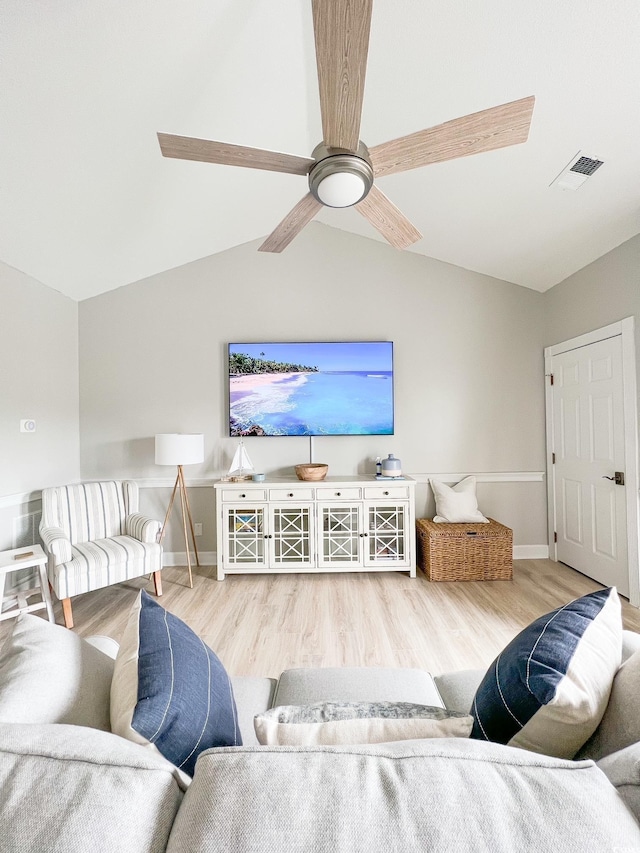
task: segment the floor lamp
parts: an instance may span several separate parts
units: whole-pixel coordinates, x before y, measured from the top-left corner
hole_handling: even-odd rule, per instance
[[[183,471],[183,466],[200,463],[204,460],[204,436],[200,434],[155,434],[155,464],[160,465],[168,465],[177,466],[177,475],[160,536],[159,543],[163,541],[167,525],[173,506],[177,491],[179,490],[182,518],[190,587],[193,588],[191,562],[187,526],[187,519],[189,524],[197,566],[200,566],[193,523]]]

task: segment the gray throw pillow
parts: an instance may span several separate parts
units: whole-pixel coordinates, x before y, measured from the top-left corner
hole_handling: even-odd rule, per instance
[[[322,702],[304,706],[278,706],[254,717],[255,731],[260,744],[298,746],[354,744],[367,744],[426,738],[451,737],[469,737],[474,719],[468,714],[447,711],[442,708],[405,702],[395,703],[390,702],[360,703]]]
[[[110,693],[114,662],[109,657],[69,630],[31,614],[23,614],[17,618],[12,634],[0,650],[0,722],[41,724],[64,723],[110,731]]]

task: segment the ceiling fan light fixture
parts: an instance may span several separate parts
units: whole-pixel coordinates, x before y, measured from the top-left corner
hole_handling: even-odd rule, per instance
[[[365,194],[366,185],[362,176],[354,173],[341,171],[329,174],[319,182],[316,189],[318,200],[327,206],[337,208],[349,207],[361,201]]]
[[[368,162],[353,154],[337,154],[322,159],[313,166],[309,174],[309,185],[312,195],[323,205],[336,208],[344,208],[352,206],[363,200],[369,192],[373,183],[373,170]]]

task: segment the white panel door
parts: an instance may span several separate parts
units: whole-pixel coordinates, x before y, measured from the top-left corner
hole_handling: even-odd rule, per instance
[[[553,467],[557,546],[557,559],[607,586],[616,586],[622,595],[629,596],[629,575],[627,554],[626,495],[624,485],[615,484],[615,472],[624,472],[624,422],[621,336],[617,336],[556,355],[552,357],[553,451],[556,459]]]

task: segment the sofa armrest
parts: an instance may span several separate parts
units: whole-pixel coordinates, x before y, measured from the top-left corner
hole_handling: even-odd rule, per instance
[[[160,522],[140,513],[133,513],[126,517],[126,534],[144,543],[156,543],[162,526]]]
[[[609,755],[596,762],[597,766],[604,772],[636,819],[640,821],[640,743],[635,743]]]
[[[41,527],[39,532],[46,552],[53,557],[55,566],[68,562],[72,559],[72,545],[62,528],[56,527]]]

